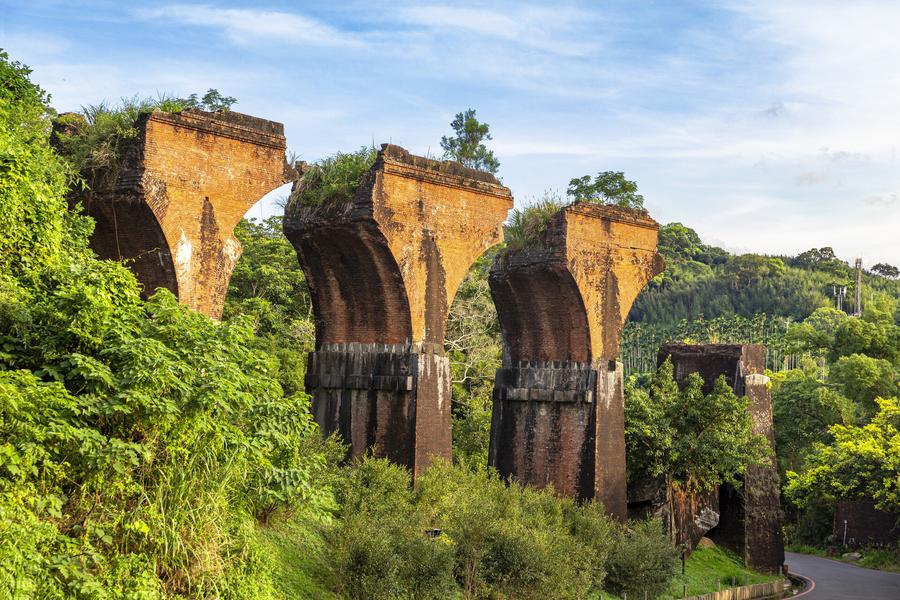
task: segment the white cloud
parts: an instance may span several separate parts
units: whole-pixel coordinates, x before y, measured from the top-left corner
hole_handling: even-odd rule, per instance
[[[319,20],[296,13],[270,10],[219,8],[209,5],[183,4],[173,4],[154,9],[141,10],[136,13],[138,17],[150,20],[166,20],[186,25],[221,29],[229,40],[239,44],[247,44],[259,42],[287,43],[301,45],[349,47],[361,47],[365,45],[362,40],[345,33]]]

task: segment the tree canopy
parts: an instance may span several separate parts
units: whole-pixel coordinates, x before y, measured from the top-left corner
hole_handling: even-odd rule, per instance
[[[444,159],[454,160],[465,166],[495,174],[499,169],[500,163],[492,151],[485,146],[484,141],[492,139],[489,124],[478,121],[475,110],[470,108],[457,114],[451,124],[454,134],[450,136],[443,136],[440,143],[444,153]]]
[[[723,377],[718,378],[710,394],[702,393],[703,381],[697,373],[690,374],[681,389],[675,381],[671,360],[667,359],[652,377],[648,390],[637,388],[634,381],[629,382],[625,408],[626,426],[627,465],[630,479],[666,475],[671,482],[693,492],[709,490],[724,482],[733,483],[750,466],[771,460],[771,450],[765,437],[753,433],[748,399],[736,396]]]
[[[644,197],[637,193],[637,184],[633,181],[627,180],[623,172],[605,171],[599,173],[592,179],[590,175],[571,179],[567,189],[567,195],[575,201],[584,201],[610,205],[614,205],[636,209],[644,209]]]

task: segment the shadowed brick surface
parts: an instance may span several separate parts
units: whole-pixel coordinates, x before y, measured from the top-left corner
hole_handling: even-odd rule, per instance
[[[324,433],[340,432],[356,457],[373,447],[374,453],[410,467],[418,474],[434,455],[450,459],[451,433],[449,362],[443,351],[445,324],[453,297],[471,265],[484,251],[501,240],[502,223],[512,205],[511,193],[491,175],[457,165],[414,156],[397,146],[383,145],[373,168],[364,177],[352,201],[307,206],[292,198],[285,210],[284,231],[294,246],[308,280],[316,318],[316,351],[310,354],[306,384],[313,397],[313,411]]]
[[[118,172],[114,178],[101,178],[103,185],[77,196],[97,224],[90,244],[102,259],[126,259],[148,295],[161,286],[170,290],[192,309],[220,318],[231,273],[242,249],[232,230],[252,205],[285,181],[285,140],[281,124],[233,112],[211,113],[187,109],[180,113],[153,112],[138,118],[138,137],[126,143]]]
[[[622,326],[634,299],[650,278],[662,271],[662,260],[656,252],[658,224],[641,212],[589,203],[576,203],[560,211],[551,221],[543,244],[501,254],[491,269],[489,282],[503,332],[504,360],[496,376],[489,462],[503,474],[537,486],[551,485],[565,495],[602,501],[608,512],[623,520],[626,515],[625,461],[622,365],[616,361]]]
[[[758,570],[773,572],[780,571],[784,560],[784,547],[782,533],[783,516],[780,507],[778,474],[774,464],[770,466],[754,466],[749,468],[743,479],[742,490],[737,490],[726,484],[719,488],[719,523],[706,534],[715,542],[733,550],[743,557],[747,565]],[[721,344],[699,345],[674,344],[661,347],[659,354],[659,363],[671,356],[677,381],[682,382],[691,373],[698,372],[704,380],[704,393],[711,391],[716,379],[722,374],[737,395],[749,398],[754,433],[766,435],[774,451],[774,433],[768,379],[764,374],[765,348],[759,345],[733,345]],[[692,519],[696,517],[690,510],[679,510],[682,519]],[[684,540],[695,543],[695,539]]]
[[[843,542],[846,522],[846,537],[848,544],[896,544],[900,543],[900,514],[887,512],[876,509],[874,501],[870,500],[838,501],[835,512],[833,532],[839,543]]]

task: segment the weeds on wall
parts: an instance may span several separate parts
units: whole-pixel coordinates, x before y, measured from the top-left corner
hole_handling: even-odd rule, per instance
[[[237,102],[235,98],[221,95],[217,90],[211,89],[200,99],[196,93],[184,98],[164,94],[157,97],[141,99],[137,96],[122,99],[117,106],[104,101],[98,104],[83,106],[80,112],[65,113],[56,117],[54,125],[55,133],[54,142],[57,149],[83,176],[89,190],[99,188],[115,181],[119,173],[124,150],[127,143],[139,136],[138,121],[144,115],[155,112],[178,113],[189,108],[210,111],[225,111]]]
[[[351,202],[364,176],[373,166],[378,154],[376,148],[364,146],[354,152],[338,152],[304,167],[301,177],[294,187],[287,205],[296,204],[307,206],[319,206],[327,202],[346,203]]]

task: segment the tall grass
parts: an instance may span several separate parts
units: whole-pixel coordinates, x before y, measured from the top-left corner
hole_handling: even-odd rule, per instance
[[[521,210],[515,209],[510,217],[510,221],[504,228],[504,234],[507,247],[512,250],[517,250],[543,242],[550,221],[565,205],[558,195],[548,192],[537,202]]]
[[[289,204],[296,202],[308,206],[317,206],[327,202],[345,203],[351,201],[363,177],[375,163],[377,152],[375,148],[363,146],[357,151],[348,153],[340,152],[309,165],[288,201]]]

